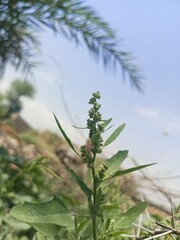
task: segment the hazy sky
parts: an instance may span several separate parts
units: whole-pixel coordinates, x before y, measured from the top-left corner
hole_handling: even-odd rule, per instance
[[[36,71],[36,80],[33,80],[38,91],[36,99],[38,103],[30,101],[26,101],[27,108],[23,111],[23,116],[33,124],[40,128],[50,127],[55,129],[55,123],[52,118],[51,112],[55,112],[65,125],[72,120],[68,118],[62,98],[62,89],[65,96],[69,109],[77,124],[83,127],[86,123],[88,105],[88,101],[93,91],[100,90],[102,97],[101,102],[104,119],[113,117],[113,125],[117,126],[122,123],[126,122],[126,127],[123,133],[114,144],[114,147],[129,149],[130,155],[140,159],[145,163],[158,162],[158,165],[153,169],[165,175],[176,175],[180,174],[180,85],[179,56],[180,58],[180,13],[179,15],[180,4],[180,0],[153,0],[149,1],[139,0],[134,1],[126,0],[116,0],[112,1],[100,0],[88,0],[87,3],[95,8],[102,17],[110,23],[111,27],[117,31],[119,38],[124,40],[122,46],[123,50],[131,51],[137,63],[143,71],[145,78],[145,93],[140,95],[130,87],[128,77],[124,83],[122,80],[121,69],[117,69],[116,74],[112,71],[104,71],[101,63],[97,64],[90,56],[86,48],[77,48],[71,43],[58,36],[48,32],[39,35],[42,42],[42,52],[39,58],[43,63]],[[5,75],[6,83],[14,78],[11,70]],[[176,180],[176,185],[180,185],[180,179]],[[50,112],[50,116],[47,110],[47,108]]]

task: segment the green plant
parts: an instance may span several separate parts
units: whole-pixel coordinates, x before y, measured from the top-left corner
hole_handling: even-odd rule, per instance
[[[97,240],[122,239],[122,234],[125,234],[129,232],[133,223],[141,213],[143,213],[147,205],[147,202],[140,202],[123,213],[120,207],[121,201],[114,203],[108,201],[106,191],[112,182],[114,182],[116,178],[124,176],[124,175],[152,165],[152,164],[138,166],[124,170],[119,168],[123,161],[127,158],[128,152],[127,150],[119,151],[109,159],[98,159],[99,154],[102,153],[103,149],[114,141],[118,137],[125,127],[124,123],[114,131],[106,141],[103,141],[103,133],[109,129],[109,125],[112,120],[113,119],[103,120],[100,111],[101,105],[97,102],[100,98],[100,92],[95,92],[89,102],[93,106],[89,111],[89,117],[87,121],[87,128],[89,131],[89,136],[90,148],[85,145],[81,146],[80,151],[76,149],[70,139],[65,132],[62,127],[56,116],[54,115],[56,122],[63,136],[71,148],[87,167],[87,179],[85,180],[70,168],[69,173],[84,194],[87,200],[83,208],[81,207],[76,207],[68,204],[60,194],[47,202],[32,203],[26,202],[13,208],[11,214],[16,218],[32,225],[37,230],[36,239],[52,239],[56,240],[61,239],[75,239],[82,240],[86,239]]]
[[[23,199],[27,201],[37,201],[41,199],[41,201],[50,193],[50,189],[43,176],[43,173],[40,168],[40,165],[45,164],[45,160],[41,158],[33,161],[29,161],[25,160],[22,156],[14,155],[10,154],[5,147],[0,147],[0,240],[13,240],[11,239],[19,240],[25,240],[30,239],[33,237],[35,230],[29,225],[15,219],[9,213],[11,208],[16,205],[22,203]]]

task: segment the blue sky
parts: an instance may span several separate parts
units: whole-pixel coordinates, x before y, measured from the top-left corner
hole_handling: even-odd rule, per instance
[[[133,1],[127,0],[125,1],[119,0],[110,1],[98,0],[85,1],[97,10],[100,16],[107,20],[113,29],[117,32],[119,39],[123,40],[122,49],[132,52],[136,62],[142,70],[145,78],[144,85],[145,94],[138,94],[135,89],[131,89],[128,78],[123,82],[120,68],[115,73],[111,70],[105,72],[101,64],[94,61],[90,56],[86,48],[75,47],[73,44],[60,37],[56,36],[48,31],[44,33],[39,34],[42,44],[41,52],[39,58],[44,63],[36,69],[36,80],[32,80],[38,90],[36,98],[37,103],[30,101],[25,101],[27,108],[24,109],[23,116],[35,126],[44,128],[46,127],[54,128],[54,122],[51,113],[55,112],[64,123],[66,127],[73,122],[68,118],[62,98],[62,89],[65,96],[69,109],[77,124],[77,125],[84,126],[86,122],[88,106],[87,102],[93,92],[99,90],[102,96],[101,103],[104,118],[113,118],[113,125],[117,126],[122,123],[126,122],[126,127],[119,139],[114,144],[113,148],[129,149],[130,155],[135,157],[145,163],[158,162],[158,165],[151,170],[164,175],[178,175],[180,167],[180,110],[179,106],[180,100],[180,78],[179,63],[180,49],[179,45],[180,41],[180,16],[179,12],[180,6],[180,1],[176,0],[156,0],[147,1],[139,0]],[[13,79],[15,75],[10,68],[5,77],[4,84]],[[176,186],[179,186],[180,180],[176,179]],[[175,186],[174,182],[171,186]]]

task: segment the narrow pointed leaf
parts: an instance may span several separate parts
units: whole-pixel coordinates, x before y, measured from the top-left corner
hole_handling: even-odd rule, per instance
[[[121,215],[119,221],[116,222],[115,229],[127,229],[132,227],[132,225],[135,221],[140,215],[141,214],[144,212],[148,204],[146,203],[148,202],[141,202],[131,208],[126,212],[122,214]]]
[[[111,118],[107,120],[103,120],[105,128],[112,120],[112,118]]]
[[[102,208],[104,210],[109,210],[107,211],[112,210],[113,210],[116,209],[114,210],[118,209],[119,210],[120,209],[119,205],[115,204],[110,204],[108,205],[103,205]]]
[[[67,227],[73,226],[73,221],[72,217],[62,203],[63,202],[56,197],[53,198],[53,199],[47,202],[39,203],[32,203],[26,202],[20,205],[13,207],[11,211],[11,215],[16,218],[20,220],[28,223],[33,225],[34,224],[55,224],[61,226],[69,226]]]
[[[75,153],[79,156],[81,156],[79,154],[74,147],[71,141],[67,135],[66,134],[62,127],[55,114],[53,114],[58,127],[66,141]]]
[[[155,163],[151,164],[143,165],[127,169],[123,170],[120,170],[113,174],[109,179],[120,176],[133,172],[139,170],[153,165],[157,163]]]
[[[124,230],[121,230],[117,231],[111,232],[107,235],[112,238],[113,237],[127,233],[128,232]]]
[[[71,169],[70,171],[69,171],[73,179],[74,179],[81,189],[90,200],[92,193],[91,189],[89,189],[85,183],[77,176],[75,172]]]
[[[128,152],[129,151],[125,150],[123,151],[119,151],[109,159],[107,159],[108,168],[105,174],[105,178],[109,178],[111,176],[116,172],[117,172],[117,171],[124,160],[127,158]]]
[[[64,181],[65,183],[65,179],[58,175],[48,167],[44,166],[41,166],[44,168],[51,174],[56,178],[61,181]]]
[[[105,142],[103,147],[104,147],[112,143],[119,135],[123,130],[125,128],[125,124],[123,124],[117,128],[110,136]]]
[[[84,222],[79,223],[77,229],[76,228],[76,233],[78,233],[78,235],[87,224],[87,221],[82,221]]]

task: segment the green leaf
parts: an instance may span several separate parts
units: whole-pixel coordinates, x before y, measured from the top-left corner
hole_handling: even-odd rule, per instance
[[[44,166],[41,166],[44,168],[51,174],[56,178],[61,181],[64,181],[65,183],[65,179],[58,175],[48,167]]]
[[[105,178],[108,178],[114,174],[119,168],[123,161],[127,158],[128,152],[129,151],[125,150],[123,151],[119,151],[109,159],[107,159],[108,168],[105,174]]]
[[[87,224],[87,220],[84,221],[79,223],[77,229],[76,230],[76,234],[79,234],[82,230]]]
[[[115,204],[111,204],[107,205],[103,205],[102,208],[104,210],[111,210],[118,209],[119,210],[120,209],[119,205]]]
[[[21,221],[16,220],[18,219],[12,218],[13,217],[9,214],[5,214],[7,215],[4,215],[2,220],[8,225],[9,225],[11,229],[14,229],[18,231],[28,231],[31,227],[30,225]]]
[[[112,121],[112,118],[111,118],[107,120],[103,120],[104,123],[103,123],[105,127]]]
[[[66,134],[62,127],[55,114],[53,112],[54,117],[59,129],[64,137],[66,141],[75,153],[80,157],[81,157],[74,147],[71,141],[67,135]]]
[[[117,128],[110,136],[105,142],[103,147],[104,147],[112,143],[119,135],[123,130],[125,128],[125,124],[123,124]]]
[[[81,189],[85,194],[88,198],[89,200],[91,198],[92,194],[91,188],[90,190],[85,183],[77,176],[75,172],[71,169],[70,171],[69,171],[73,179],[74,179]]]
[[[13,207],[11,211],[11,215],[16,218],[20,220],[28,223],[33,225],[36,224],[55,224],[61,226],[65,226],[69,227],[73,226],[73,221],[72,217],[62,203],[61,199],[57,198],[59,197],[54,197],[53,199],[47,202],[39,203],[34,203],[26,202],[20,205]]]
[[[113,174],[109,179],[120,176],[133,172],[141,169],[144,168],[151,166],[157,163],[155,163],[151,164],[143,165],[127,169],[123,170],[120,170]],[[106,178],[105,180],[107,180]]]
[[[132,227],[132,225],[135,221],[140,215],[141,214],[144,212],[148,204],[146,203],[148,202],[141,202],[131,208],[125,213],[121,214],[120,218],[119,219],[116,223],[115,225],[115,229],[127,229]]]
[[[44,236],[49,237],[58,236],[58,226],[54,224],[46,224],[34,223],[36,224],[32,224],[32,225],[38,232]]]
[[[37,237],[34,239],[41,240],[59,240],[59,236],[53,236],[51,235],[50,237],[46,236],[44,236],[39,232],[37,232],[35,236]]]
[[[113,237],[127,233],[127,231],[123,230],[119,231],[110,232],[108,235],[110,238]],[[118,239],[119,239],[119,238],[118,237]]]

